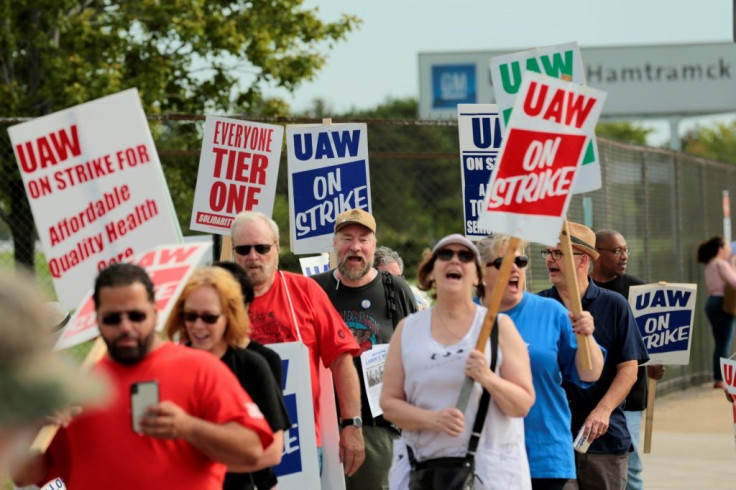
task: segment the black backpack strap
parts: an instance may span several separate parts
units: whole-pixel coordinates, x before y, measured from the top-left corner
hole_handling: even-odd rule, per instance
[[[382,282],[385,295],[387,310],[387,314],[392,320],[393,326],[395,328],[401,318],[399,315],[395,282],[392,274],[385,271],[379,271],[382,275]]]
[[[468,455],[474,455],[477,449],[490,401],[491,397],[489,392],[484,388],[480,399],[479,406],[475,419],[470,439],[468,445]],[[490,337],[491,343],[491,358],[490,367],[491,371],[495,371],[498,354],[498,318],[494,322]]]

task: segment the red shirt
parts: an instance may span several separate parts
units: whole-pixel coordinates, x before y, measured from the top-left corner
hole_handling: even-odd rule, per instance
[[[76,490],[96,490],[103,489],[137,490],[170,488],[220,490],[226,469],[225,465],[211,460],[193,446],[181,439],[158,439],[134,433],[131,428],[130,385],[138,381],[158,380],[160,401],[171,400],[192,416],[218,424],[236,422],[257,433],[264,448],[272,443],[273,435],[265,419],[235,377],[221,361],[210,353],[168,343],[164,344],[135,365],[126,366],[104,358],[95,368],[111,379],[113,387],[112,399],[105,407],[87,409],[56,437],[47,454],[51,466],[49,475],[60,475],[68,488]]]

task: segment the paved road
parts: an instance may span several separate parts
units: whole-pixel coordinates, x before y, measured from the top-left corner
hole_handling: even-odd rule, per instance
[[[644,470],[645,489],[736,489],[736,449],[732,406],[726,400],[722,391],[714,389],[708,384],[658,398],[655,403],[651,454],[643,454]],[[643,450],[644,435],[643,427],[641,445]]]

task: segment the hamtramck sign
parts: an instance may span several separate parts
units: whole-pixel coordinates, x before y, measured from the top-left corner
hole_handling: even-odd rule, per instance
[[[581,48],[587,84],[608,93],[603,115],[615,117],[657,117],[712,114],[736,111],[736,45],[732,43],[635,46]],[[490,58],[519,50],[431,53],[419,53],[420,117],[426,119],[457,117],[457,103],[495,103],[489,68]]]

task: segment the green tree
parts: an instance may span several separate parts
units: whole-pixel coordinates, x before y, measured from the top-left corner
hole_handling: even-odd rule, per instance
[[[707,126],[699,127],[689,131],[684,137],[682,148],[684,152],[707,158],[724,162],[731,162],[736,163],[736,120],[729,123],[718,122],[711,126]]]
[[[654,129],[641,127],[629,122],[601,122],[596,127],[596,136],[603,137],[623,142],[642,145],[646,145],[648,135]]]
[[[292,90],[302,82],[313,78],[326,61],[322,51],[340,41],[360,23],[356,17],[345,15],[335,22],[324,22],[318,18],[316,9],[304,9],[300,0],[138,0],[134,2],[109,0],[36,0],[0,2],[0,99],[4,102],[5,116],[36,117],[131,87],[138,87],[146,114],[217,111],[266,114],[283,113],[287,108],[283,101],[263,99],[264,84]],[[11,152],[7,135],[3,132],[0,142],[0,164],[5,177],[0,189],[0,218],[7,222],[14,238],[16,263],[33,265],[34,229],[24,188]],[[198,129],[192,125],[179,133],[174,125],[152,127],[156,141],[197,141]],[[181,179],[172,178],[171,192],[176,202],[178,191],[187,192],[176,183],[190,184]]]

